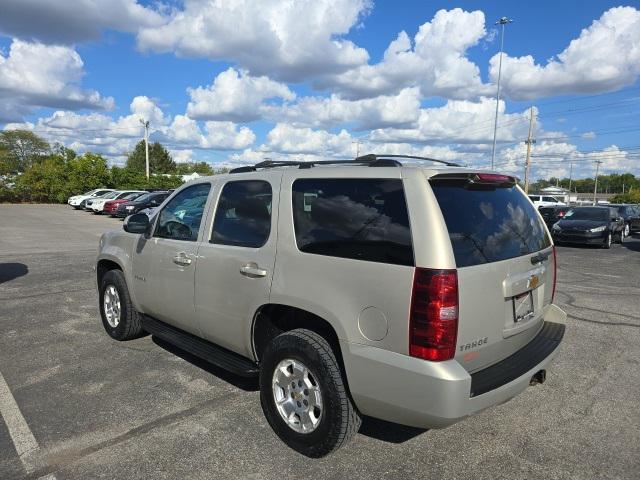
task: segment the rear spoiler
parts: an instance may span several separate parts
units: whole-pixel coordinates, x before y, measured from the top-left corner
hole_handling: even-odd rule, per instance
[[[511,187],[517,185],[517,178],[512,176],[494,173],[475,173],[458,172],[454,173],[446,173],[435,175],[429,178],[429,181],[435,183],[464,183],[469,187],[474,187],[472,186],[495,188],[500,187]]]

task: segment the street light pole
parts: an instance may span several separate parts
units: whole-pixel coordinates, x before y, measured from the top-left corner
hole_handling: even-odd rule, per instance
[[[491,164],[491,169],[494,170],[495,156],[496,144],[497,128],[498,116],[500,93],[501,71],[503,50],[504,44],[504,39],[505,25],[514,21],[505,17],[501,17],[494,25],[501,25],[501,38],[499,60],[499,67],[497,87],[496,102],[495,116],[493,138],[493,142]]]

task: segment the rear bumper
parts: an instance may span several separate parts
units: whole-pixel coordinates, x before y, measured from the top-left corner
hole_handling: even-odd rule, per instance
[[[542,328],[530,343],[511,356],[485,369],[470,374],[456,361],[430,362],[365,345],[341,342],[342,352],[350,390],[356,405],[363,414],[401,424],[425,428],[442,428],[489,407],[505,402],[527,388],[533,375],[547,368],[555,355],[563,337],[566,314],[553,304],[547,313]]]

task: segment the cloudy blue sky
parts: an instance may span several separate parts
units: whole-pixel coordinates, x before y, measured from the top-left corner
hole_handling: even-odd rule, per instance
[[[533,177],[567,174],[572,163],[574,177],[593,175],[595,159],[602,159],[604,172],[630,171],[640,176],[640,6],[637,2],[617,3],[605,1],[464,2],[337,0],[199,0],[169,1],[103,0],[0,0],[0,128],[26,128],[80,151],[100,152],[117,164],[142,136],[140,117],[151,121],[151,139],[163,142],[178,161],[203,160],[219,165],[238,165],[259,161],[265,157],[305,159],[353,156],[357,152],[421,154],[480,166],[490,164],[500,35],[494,23],[502,15],[515,20],[506,29],[496,163],[498,169],[522,175],[530,106],[536,113]]]

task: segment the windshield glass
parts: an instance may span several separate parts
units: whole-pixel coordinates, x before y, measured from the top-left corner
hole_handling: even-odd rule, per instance
[[[129,193],[129,194],[124,196],[122,199],[127,200],[132,200],[137,198],[141,196],[143,194],[139,192],[134,192],[133,193]]]
[[[153,197],[153,195],[149,193],[145,193],[147,194],[142,194],[134,200],[137,202],[145,202],[149,200]]]
[[[121,192],[110,192],[106,194],[101,196],[102,199],[106,199],[115,198]]]
[[[533,205],[528,201],[522,191],[514,186],[483,189],[470,189],[466,183],[432,181],[432,187],[439,204],[448,229],[457,266],[462,267],[495,262],[536,252],[550,246],[550,240],[542,222]]]
[[[568,211],[564,218],[570,220],[581,220],[604,221],[608,221],[608,209],[596,208],[579,208]]]

